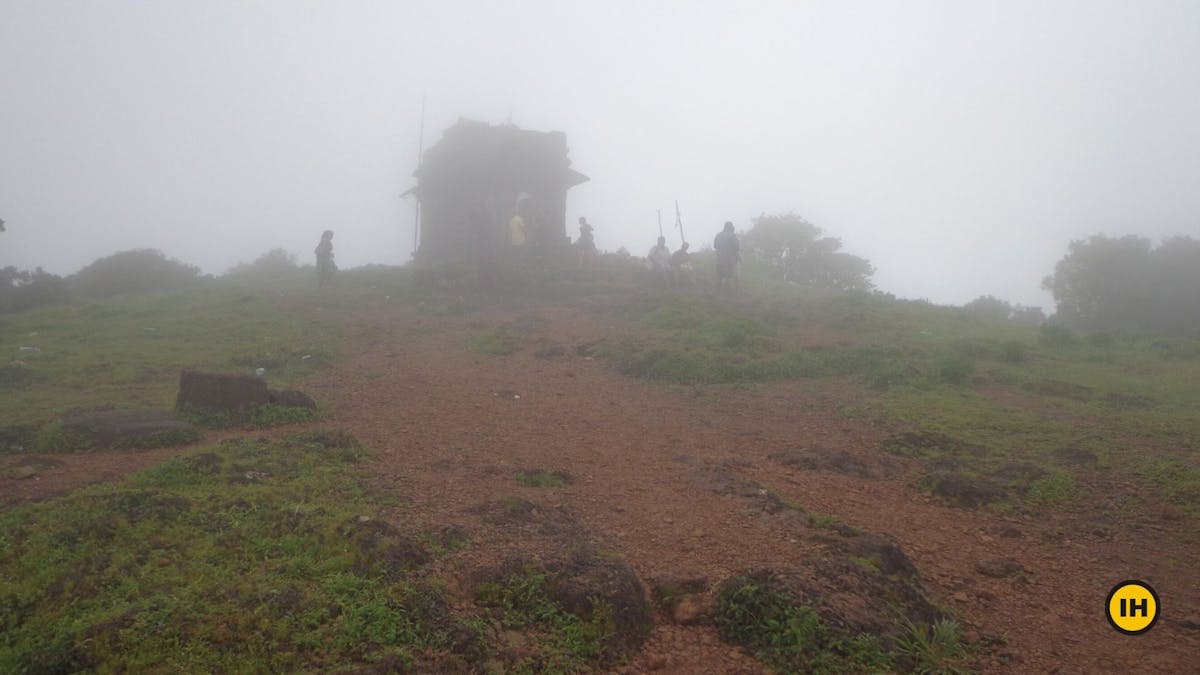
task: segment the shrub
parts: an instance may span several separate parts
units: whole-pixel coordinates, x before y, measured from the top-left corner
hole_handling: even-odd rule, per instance
[[[31,272],[19,270],[12,266],[0,269],[0,312],[17,312],[41,306],[69,301],[69,292],[67,282],[60,277],[43,271],[40,267]]]
[[[1050,346],[1066,346],[1076,343],[1076,338],[1074,332],[1069,328],[1061,324],[1051,323],[1043,324],[1039,329],[1039,334],[1038,338],[1039,344]]]
[[[182,289],[195,283],[201,278],[199,268],[166,257],[160,250],[141,249],[120,252],[98,260],[85,267],[68,279],[71,289],[79,295],[90,297],[106,297],[118,294]]]
[[[281,248],[275,248],[263,254],[250,263],[240,263],[227,271],[224,276],[226,278],[254,282],[259,282],[275,280],[295,272],[299,269],[295,256]]]

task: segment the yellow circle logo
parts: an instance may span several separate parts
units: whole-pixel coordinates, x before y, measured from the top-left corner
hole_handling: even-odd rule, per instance
[[[1108,595],[1106,603],[1107,620],[1114,629],[1126,635],[1138,635],[1144,633],[1154,626],[1159,616],[1160,604],[1158,595],[1147,583],[1135,580],[1127,580],[1115,585]]]

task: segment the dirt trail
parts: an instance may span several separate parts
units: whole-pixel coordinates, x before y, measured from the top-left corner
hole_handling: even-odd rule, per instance
[[[1149,634],[1130,639],[1114,633],[1103,618],[1103,601],[1112,583],[1138,577],[1153,583],[1176,618],[1195,615],[1200,603],[1200,580],[1194,572],[1195,536],[1180,539],[1163,523],[1110,523],[1102,537],[1087,533],[1095,517],[1088,509],[1043,520],[944,506],[914,489],[911,468],[877,450],[885,432],[842,417],[836,409],[854,398],[853,388],[812,382],[720,392],[720,399],[624,378],[600,362],[573,355],[571,345],[618,335],[584,307],[562,307],[534,312],[542,321],[531,337],[568,346],[566,356],[536,359],[529,348],[505,357],[480,356],[462,347],[472,331],[518,317],[507,314],[430,318],[387,308],[356,316],[347,333],[346,357],[317,394],[332,403],[338,421],[379,452],[371,470],[379,487],[395,487],[412,502],[396,514],[432,527],[453,523],[467,528],[475,542],[495,542],[498,550],[512,537],[472,515],[472,506],[515,495],[574,515],[604,547],[629,561],[643,581],[665,574],[706,577],[712,584],[757,566],[786,566],[813,545],[743,497],[718,494],[697,479],[696,467],[717,467],[758,483],[813,511],[833,515],[856,527],[893,537],[921,569],[933,599],[957,612],[974,635],[1006,636],[1008,643],[986,668],[1016,672],[1185,671],[1200,653],[1200,632],[1166,619]],[[711,627],[684,627],[662,622],[630,669],[686,673],[760,672],[761,667],[741,650],[720,643]],[[851,452],[885,468],[887,477],[864,478],[791,469],[769,458],[774,452],[812,445]],[[513,476],[521,469],[563,470],[578,478],[572,485],[550,490],[523,487]],[[994,579],[975,572],[977,561],[1014,557],[1030,574],[1026,580]],[[501,556],[502,550],[472,553]]]
[[[376,452],[366,469],[374,486],[401,499],[390,518],[428,529],[452,524],[465,530],[473,545],[455,555],[460,568],[497,561],[529,545],[520,532],[482,519],[478,505],[515,496],[575,518],[593,544],[628,561],[644,582],[663,575],[706,577],[711,585],[755,567],[785,567],[815,550],[812,538],[745,496],[723,493],[712,480],[753,481],[814,513],[831,515],[852,526],[894,538],[922,572],[931,599],[956,612],[971,636],[1002,636],[1008,640],[985,657],[984,670],[1002,672],[1188,671],[1200,654],[1200,612],[1200,578],[1194,567],[1199,546],[1194,525],[1141,515],[1112,515],[1092,504],[1136,489],[1110,480],[1103,496],[1087,490],[1078,508],[1037,518],[947,507],[915,489],[916,466],[878,450],[888,431],[838,414],[839,407],[860,402],[861,392],[850,383],[818,380],[742,389],[666,387],[623,377],[601,362],[576,355],[572,345],[623,336],[585,303],[527,311],[537,317],[529,340],[562,344],[567,354],[537,359],[531,346],[504,357],[481,356],[464,348],[469,335],[520,315],[497,312],[435,318],[386,304],[352,312],[322,305],[321,315],[342,314],[347,327],[340,362],[306,388],[334,412],[327,426],[346,428]],[[759,673],[764,668],[743,650],[723,644],[711,626],[680,626],[661,618],[645,647],[623,670],[681,673]],[[38,481],[5,481],[18,491],[5,496],[4,504],[41,498],[88,483],[114,479],[182,450],[54,456]],[[1126,578],[1142,578],[1156,587],[1167,615],[1149,634],[1134,638],[1117,635],[1106,623],[1101,606],[1111,585]],[[770,455],[802,447],[844,451],[873,469],[869,478],[788,467]],[[514,474],[526,470],[565,470],[575,481],[554,490],[524,487]],[[994,579],[975,572],[977,561],[1012,557],[1030,572],[1024,579]]]

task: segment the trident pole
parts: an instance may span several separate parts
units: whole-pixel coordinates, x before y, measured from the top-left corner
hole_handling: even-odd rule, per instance
[[[681,239],[681,243],[686,243],[686,238],[684,234],[683,225],[679,207],[677,199],[675,200],[676,220],[676,227],[678,228]]]
[[[414,230],[412,251],[414,258],[417,251],[419,243],[420,213],[420,196],[419,192],[415,195],[414,203]],[[419,172],[423,154],[423,137],[425,121],[426,98],[423,94],[422,100],[419,133],[417,167]]]

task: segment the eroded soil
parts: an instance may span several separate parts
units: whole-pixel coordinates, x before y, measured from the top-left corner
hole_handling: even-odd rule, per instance
[[[930,599],[954,613],[981,647],[979,667],[992,672],[1188,672],[1200,659],[1200,579],[1195,562],[1200,549],[1196,525],[1148,507],[1125,509],[1123,497],[1137,491],[1132,481],[1083,473],[1081,498],[1069,507],[1030,514],[952,507],[918,489],[919,465],[881,450],[883,440],[896,431],[839,413],[866,395],[853,382],[829,379],[740,388],[672,387],[631,379],[573,348],[579,344],[622,337],[629,329],[580,300],[534,310],[434,317],[382,302],[372,308],[339,315],[346,326],[340,361],[306,388],[333,413],[322,425],[346,429],[375,451],[365,468],[371,486],[400,497],[389,518],[433,530],[453,525],[471,544],[441,563],[447,574],[499,564],[513,555],[553,557],[564,537],[538,536],[539,523],[572,523],[567,535],[627,561],[645,585],[664,577],[702,579],[709,590],[730,576],[756,569],[786,567],[818,550],[829,531],[806,524],[794,509],[774,510],[745,486],[754,486],[804,510],[895,541],[917,566]],[[645,646],[621,670],[684,673],[757,673],[765,668],[744,650],[723,643],[703,619],[683,625],[660,615]],[[35,478],[4,480],[9,505],[135,472],[180,449],[45,456]],[[1153,630],[1139,637],[1121,637],[1106,624],[1102,604],[1111,585],[1133,577],[1154,585],[1163,603],[1163,618]],[[532,326],[520,351],[504,356],[481,355],[464,348],[468,337],[482,328],[518,319]],[[497,519],[487,505],[524,500],[537,507],[529,524]],[[572,480],[558,488],[527,487],[516,479],[517,472],[562,471]],[[1012,559],[1023,572],[989,575],[987,561]],[[339,316],[338,307],[307,300],[299,309]],[[463,579],[459,603],[471,602]]]

